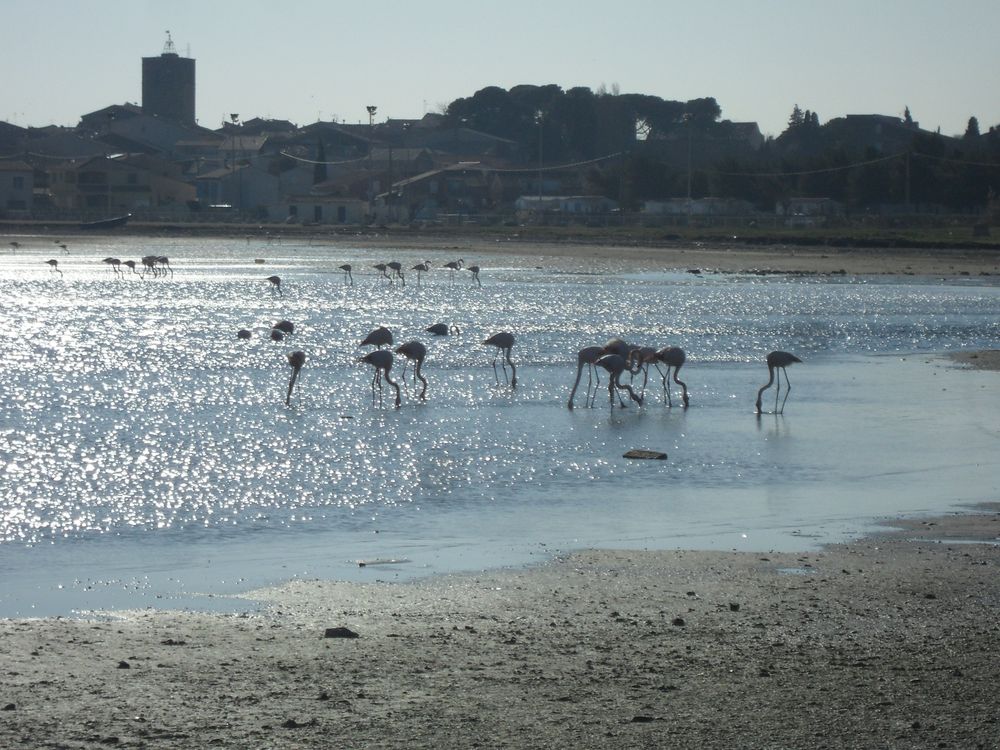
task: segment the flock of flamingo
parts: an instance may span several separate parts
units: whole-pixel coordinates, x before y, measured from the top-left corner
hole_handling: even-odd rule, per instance
[[[670,379],[681,387],[681,400],[685,409],[689,404],[687,385],[677,376],[686,359],[685,351],[678,347],[651,348],[631,346],[621,339],[615,338],[600,346],[588,346],[578,351],[576,378],[571,389],[567,406],[572,410],[584,368],[587,367],[588,380],[585,404],[593,406],[600,382],[598,368],[608,372],[609,404],[614,409],[616,394],[621,408],[626,406],[622,392],[639,405],[643,404],[651,365],[661,376],[665,405],[673,406]],[[428,348],[418,340],[407,341],[392,350],[393,335],[389,328],[379,327],[362,340],[358,346],[375,346],[375,350],[357,359],[375,368],[371,384],[373,402],[382,405],[382,381],[395,388],[395,407],[401,406],[401,388],[390,375],[394,362],[393,351],[405,359],[403,378],[409,362],[414,362],[414,386],[419,379],[423,385],[418,399],[426,400],[427,380],[421,372]],[[782,414],[791,388],[786,368],[802,360],[786,351],[772,351],[766,357],[769,379],[758,391],[755,407],[757,415],[762,414],[762,398],[765,391],[776,385],[774,414]],[[497,367],[498,361],[506,382],[514,389],[517,384],[516,366],[510,357],[515,338],[510,332],[499,332],[483,341],[482,345],[497,348],[492,363],[497,384],[501,384]],[[140,260],[142,271],[136,271],[136,261],[108,257],[102,260],[117,275],[125,275],[122,265],[143,278],[147,272],[156,277],[174,273],[167,257],[149,255]],[[402,263],[391,261],[372,265],[377,275],[392,284],[398,279],[403,287],[406,283]],[[290,404],[293,389],[306,360],[305,351],[295,351],[286,355],[292,371],[287,390],[285,404]],[[479,265],[466,265],[463,259],[443,263],[453,283],[456,272],[463,270],[472,272],[472,280],[481,287]],[[294,330],[294,323],[282,319],[271,328],[271,340],[280,341]],[[424,330],[437,337],[459,332],[457,327],[438,322]],[[419,287],[422,274],[430,271],[431,261],[424,261],[413,266]],[[345,284],[354,285],[352,264],[344,264],[337,267],[343,272]],[[265,278],[274,292],[281,295],[281,277],[272,275]],[[62,274],[56,259],[48,259],[47,263],[53,271]],[[633,387],[634,378],[641,373],[643,378],[638,394]],[[239,339],[251,339],[250,330],[242,329],[236,333]],[[782,374],[785,381],[785,396],[779,405]],[[56,239],[56,244],[68,255],[67,245]],[[630,374],[630,383],[621,383],[624,373]],[[21,247],[18,242],[10,242],[14,252]]]
[[[567,406],[572,409],[585,366],[588,373],[586,404],[593,407],[600,381],[598,367],[608,372],[609,404],[614,409],[616,394],[621,408],[627,407],[621,393],[625,391],[636,404],[643,405],[651,365],[661,377],[666,406],[673,406],[669,379],[681,387],[681,401],[686,409],[690,403],[686,384],[677,375],[687,359],[684,350],[678,347],[653,348],[632,346],[616,337],[601,346],[588,346],[578,351],[576,378],[571,390]],[[410,361],[414,363],[414,386],[419,378],[422,384],[418,399],[426,400],[427,380],[421,372],[428,348],[418,340],[408,341],[391,350],[395,338],[390,329],[380,325],[362,340],[358,347],[374,346],[375,350],[357,359],[375,368],[371,383],[373,404],[382,405],[383,380],[395,389],[395,408],[401,407],[402,398],[399,382],[392,379],[391,372],[394,362],[393,351],[405,359],[402,378]],[[774,414],[782,414],[791,388],[786,368],[802,360],[789,352],[773,351],[765,357],[770,380],[758,390],[755,406],[757,415],[762,414],[763,392],[776,384]],[[511,355],[515,340],[512,333],[504,331],[491,336],[480,343],[497,349],[492,364],[497,384],[500,385],[498,362],[504,374],[505,383],[516,389],[517,371]],[[285,403],[290,404],[293,389],[306,359],[304,351],[295,351],[286,355],[292,370]],[[372,267],[392,284],[397,279],[405,286],[404,270],[399,262],[377,263]],[[474,281],[481,286],[478,266],[464,266],[464,260],[460,259],[443,264],[453,275],[464,268],[472,272]],[[437,337],[459,332],[457,327],[438,322],[424,330]],[[288,321],[280,321],[271,329],[271,338],[278,342],[295,327]],[[344,272],[344,282],[353,286],[352,265],[345,264],[338,267]],[[281,294],[281,278],[273,275],[266,278],[276,293]],[[430,261],[413,266],[420,284],[420,274],[429,271]],[[642,383],[638,394],[632,386],[635,377],[642,373]],[[779,405],[782,373],[785,381],[785,396]],[[237,333],[238,338],[250,339],[250,331],[243,329]],[[621,378],[626,372],[630,375],[631,383],[622,383]],[[507,365],[511,370],[508,378]]]
[[[650,365],[661,375],[665,405],[673,406],[669,379],[681,387],[681,401],[686,409],[689,404],[688,386],[677,376],[686,359],[685,351],[678,347],[665,347],[659,350],[648,347],[634,347],[615,337],[602,346],[588,346],[578,352],[576,377],[569,395],[568,408],[572,409],[583,371],[587,366],[588,376],[585,404],[593,406],[600,383],[598,367],[608,372],[609,404],[614,409],[616,394],[621,408],[627,407],[621,393],[626,392],[632,400],[640,406],[644,403]],[[399,382],[391,378],[394,361],[393,351],[405,359],[401,378],[405,381],[406,369],[410,362],[414,363],[413,377],[414,387],[418,379],[423,384],[418,399],[425,401],[428,381],[421,372],[428,348],[419,340],[410,340],[392,349],[394,338],[390,328],[380,326],[372,331],[359,343],[359,347],[375,346],[375,350],[358,358],[356,362],[370,364],[374,369],[371,385],[372,402],[382,406],[383,380],[395,389],[395,407],[400,408],[402,400]],[[791,389],[786,367],[802,361],[796,356],[784,351],[773,351],[765,357],[770,379],[758,391],[755,407],[758,415],[762,414],[762,394],[776,383],[774,414],[782,414]],[[497,349],[492,362],[497,385],[500,385],[498,362],[504,374],[504,380],[512,389],[517,387],[517,371],[511,355],[515,340],[512,333],[504,331],[494,334],[480,343]],[[307,358],[303,351],[295,351],[286,355],[292,370],[285,403],[289,405],[294,385]],[[424,330],[438,337],[459,332],[457,327],[438,322]],[[285,332],[291,333],[294,325],[287,321],[279,321],[272,330],[272,338],[281,341]],[[631,383],[622,383],[621,378],[627,371],[633,380],[640,372],[644,378],[637,394]],[[779,407],[782,373],[785,380],[785,396]],[[238,332],[238,338],[250,338],[250,333],[244,329]]]

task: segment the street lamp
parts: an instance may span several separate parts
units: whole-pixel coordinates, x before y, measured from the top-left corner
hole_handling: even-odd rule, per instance
[[[369,179],[369,187],[368,191],[369,203],[369,213],[373,219],[374,207],[374,180],[372,170],[373,132],[374,117],[377,110],[377,105],[367,105],[366,109],[369,116],[369,152],[368,157]]]
[[[238,218],[242,218],[242,172],[237,172],[238,180],[237,211]],[[231,141],[231,149],[232,159],[231,166],[232,170],[236,171],[236,152],[235,133]],[[231,113],[230,118],[235,130],[239,125],[239,113]]]
[[[540,109],[535,112],[535,117],[538,128],[539,139],[538,152],[538,203],[539,221],[542,214],[542,176],[543,154],[543,135],[544,113]]]

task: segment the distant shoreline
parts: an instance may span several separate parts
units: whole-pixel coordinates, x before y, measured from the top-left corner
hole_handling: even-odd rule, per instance
[[[353,227],[229,224],[186,224],[130,222],[127,226],[104,233],[82,231],[76,222],[0,222],[0,235],[13,237],[39,235],[57,237],[70,243],[112,237],[213,237],[245,241],[257,252],[264,252],[261,243],[309,242],[334,248],[357,247],[428,253],[448,252],[469,258],[487,258],[502,255],[523,263],[568,272],[674,271],[777,274],[887,274],[945,276],[1000,276],[1000,242],[902,235],[895,237],[824,233],[726,235],[716,230],[684,230],[683,235],[668,228],[593,229],[582,227],[483,227],[475,226]]]

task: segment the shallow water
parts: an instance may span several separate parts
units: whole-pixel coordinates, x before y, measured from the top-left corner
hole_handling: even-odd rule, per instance
[[[932,359],[937,352],[995,346],[1000,334],[1000,289],[991,278],[778,278],[684,273],[583,275],[520,267],[513,259],[489,258],[480,290],[465,271],[453,278],[440,267],[453,256],[433,253],[434,270],[418,285],[412,272],[405,288],[375,277],[371,264],[389,259],[363,247],[249,243],[206,239],[75,241],[70,256],[54,256],[41,238],[0,259],[0,385],[5,395],[0,421],[0,616],[57,614],[112,607],[161,606],[234,607],[223,595],[294,577],[389,578],[519,564],[579,546],[804,549],[862,532],[881,516],[949,510],[961,504],[997,498],[1000,396],[995,373],[964,372]],[[680,373],[692,392],[690,409],[666,408],[655,372],[643,408],[609,409],[605,375],[593,408],[584,408],[585,372],[575,410],[566,409],[578,349],[615,336],[640,344],[684,346],[689,360]],[[377,325],[389,325],[399,342],[418,337],[428,346],[426,404],[406,385],[400,410],[371,403],[371,368],[357,363],[359,341]],[[762,356],[775,347],[796,352],[805,362],[789,369],[793,389],[783,415],[753,416],[754,393],[768,379]],[[516,333],[517,390],[495,384],[493,350],[478,343],[501,329]],[[163,278],[116,277],[100,258],[169,255],[174,274]],[[290,407],[284,405],[292,349],[308,357]],[[668,461],[626,461],[621,455],[631,447],[666,451]],[[279,344],[267,332],[279,318],[294,321],[297,332]],[[422,330],[436,321],[458,324],[461,334],[436,339]],[[358,568],[356,559],[406,559],[410,562]],[[355,286],[346,286],[338,264],[355,265]],[[406,269],[426,258],[396,252]],[[263,278],[281,275],[280,296]],[[253,330],[250,342],[235,337],[240,327]],[[62,277],[43,262],[58,257]]]

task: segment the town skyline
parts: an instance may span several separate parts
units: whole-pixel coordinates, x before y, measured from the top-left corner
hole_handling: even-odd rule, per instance
[[[958,136],[974,116],[983,130],[1000,123],[1000,101],[988,94],[1000,88],[1000,74],[992,60],[991,32],[1000,22],[1000,6],[980,0],[966,0],[947,10],[931,2],[883,3],[874,8],[852,0],[831,8],[806,7],[781,0],[751,7],[725,2],[706,10],[677,3],[631,3],[618,24],[591,3],[532,5],[518,1],[475,13],[453,0],[434,0],[412,19],[406,6],[337,7],[306,0],[280,12],[223,1],[206,6],[183,0],[168,6],[107,0],[94,7],[58,1],[57,12],[41,14],[32,3],[8,0],[0,40],[5,49],[1,119],[22,127],[75,126],[82,115],[113,104],[141,103],[141,58],[160,55],[169,28],[178,54],[197,60],[196,114],[199,125],[216,130],[232,115],[286,119],[301,125],[320,120],[353,123],[368,122],[367,106],[377,106],[375,120],[418,118],[485,87],[548,84],[653,95],[674,100],[715,97],[726,120],[757,122],[765,136],[781,134],[794,105],[816,112],[823,122],[849,114],[874,113],[901,116],[907,106],[922,128]]]

